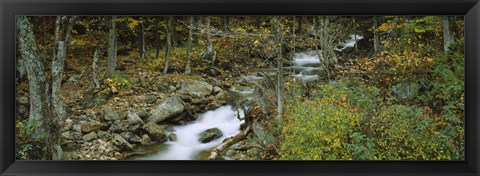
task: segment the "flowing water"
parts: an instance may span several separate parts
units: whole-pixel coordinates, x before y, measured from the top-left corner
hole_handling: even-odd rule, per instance
[[[240,132],[240,125],[244,122],[237,117],[243,118],[243,111],[239,110],[238,112],[232,109],[232,106],[227,105],[205,113],[201,115],[194,121],[186,125],[178,126],[174,127],[169,133],[175,133],[177,137],[177,141],[169,141],[163,144],[157,146],[153,146],[150,150],[158,150],[158,152],[151,154],[133,156],[128,159],[139,160],[195,160],[204,159],[209,156],[202,156],[201,154],[209,151],[213,148],[221,144],[224,139],[235,135]],[[199,140],[201,133],[210,128],[218,128],[223,133],[222,137],[211,141],[207,143],[201,143]]]

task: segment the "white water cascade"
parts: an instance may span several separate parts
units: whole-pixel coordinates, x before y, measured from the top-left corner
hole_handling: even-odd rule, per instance
[[[240,132],[240,126],[243,122],[243,120],[239,120],[238,115],[243,119],[244,113],[240,109],[238,113],[234,111],[230,105],[226,105],[215,110],[209,111],[201,115],[194,121],[189,124],[175,127],[171,133],[175,133],[177,137],[177,141],[169,141],[165,143],[169,146],[165,150],[149,155],[139,157],[136,159],[145,160],[197,160],[200,152],[209,150],[221,144],[224,139],[235,135]],[[210,128],[218,128],[223,133],[222,137],[213,140],[207,143],[201,143],[199,140],[201,133]]]

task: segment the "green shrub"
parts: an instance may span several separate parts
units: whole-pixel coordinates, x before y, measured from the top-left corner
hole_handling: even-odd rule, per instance
[[[355,154],[353,149],[349,149],[349,144],[352,139],[352,136],[358,128],[363,117],[361,113],[356,112],[354,108],[349,106],[346,102],[345,97],[342,93],[345,93],[346,89],[336,89],[332,86],[324,85],[325,93],[332,93],[330,96],[324,94],[322,98],[317,97],[313,100],[308,100],[289,105],[285,109],[285,114],[286,122],[282,129],[283,141],[279,152],[281,159],[292,160],[347,160],[354,159]]]

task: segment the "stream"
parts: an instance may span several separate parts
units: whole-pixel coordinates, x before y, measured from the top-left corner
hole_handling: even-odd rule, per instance
[[[165,143],[154,146],[149,146],[142,149],[145,150],[157,150],[158,152],[151,154],[139,155],[133,156],[127,159],[140,160],[199,160],[204,159],[209,156],[209,151],[215,147],[221,144],[223,140],[235,135],[240,132],[240,126],[244,121],[239,119],[238,116],[242,119],[244,115],[242,110],[237,111],[233,110],[231,105],[226,105],[217,109],[203,113],[194,121],[188,124],[174,127],[172,131],[167,131],[167,133],[175,133],[177,137],[177,141],[169,141]],[[200,137],[200,133],[212,128],[217,128],[223,133],[222,137],[213,140],[207,143],[202,143],[199,141]]]

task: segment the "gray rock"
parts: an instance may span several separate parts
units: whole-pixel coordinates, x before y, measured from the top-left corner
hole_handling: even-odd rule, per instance
[[[124,150],[131,151],[133,150],[133,146],[125,140],[122,136],[118,134],[114,134],[114,136],[112,140],[113,145],[114,145],[119,148]]]
[[[79,124],[76,124],[74,125],[73,125],[72,129],[78,132],[83,132],[81,130],[81,126],[83,125]]]
[[[169,118],[175,117],[176,116],[183,112],[185,109],[184,103],[177,97],[172,97],[168,98],[164,101],[156,108],[151,111],[147,121],[149,122],[158,123],[163,121]]]
[[[154,103],[157,99],[158,98],[154,95],[149,95],[144,101],[144,103],[150,104]]]
[[[195,81],[186,81],[181,84],[181,87],[179,91],[180,94],[185,94],[190,96],[193,98],[202,98],[211,94],[213,89],[212,85],[211,85],[206,82],[194,80]]]
[[[100,139],[102,139],[106,140],[111,138],[112,136],[112,134],[105,131],[98,131],[97,134]]]
[[[151,139],[148,135],[149,134],[146,134],[142,135],[140,143],[143,145],[147,145],[152,144],[152,140]]]
[[[138,112],[138,116],[142,118],[142,119],[147,117],[148,116],[148,112],[144,109],[142,109]]]
[[[141,124],[145,123],[143,121],[136,112],[132,110],[128,110],[127,119],[129,123],[134,125],[135,124]]]
[[[93,131],[96,131],[100,129],[102,125],[102,123],[98,121],[93,120],[82,124],[81,127],[81,131],[84,133],[89,133]]]
[[[167,141],[167,137],[164,131],[167,127],[168,126],[162,125],[158,125],[154,123],[148,123],[144,125],[143,128],[150,136],[153,139],[161,143]]]
[[[130,131],[132,130],[128,127],[130,127],[130,123],[128,121],[124,120],[118,120],[116,121],[110,126],[109,130],[113,132],[125,132]]]
[[[141,142],[141,138],[137,135],[131,132],[125,132],[121,133],[121,136],[125,139],[130,143],[139,143]]]
[[[215,139],[219,138],[223,136],[223,133],[217,128],[210,128],[212,129],[208,129],[200,134],[200,136],[199,141],[203,143],[207,143]]]
[[[105,114],[104,119],[105,117],[105,120],[121,120],[125,117],[120,115],[120,114],[113,110],[107,107],[103,107],[103,110]]]
[[[214,86],[212,92],[213,90],[212,94],[215,95],[216,95],[222,91],[222,89],[220,87],[216,86]]]
[[[169,92],[174,92],[176,89],[176,87],[171,85],[168,87]]]
[[[168,134],[168,139],[171,141],[176,141],[177,139],[177,135],[175,133],[172,133]]]
[[[98,138],[97,134],[94,132],[90,132],[92,133],[89,133],[85,135],[82,137],[83,141],[88,142]]]
[[[77,140],[82,139],[82,134],[79,132],[70,131],[66,131],[62,133],[61,132],[61,136],[66,139],[69,140]]]

